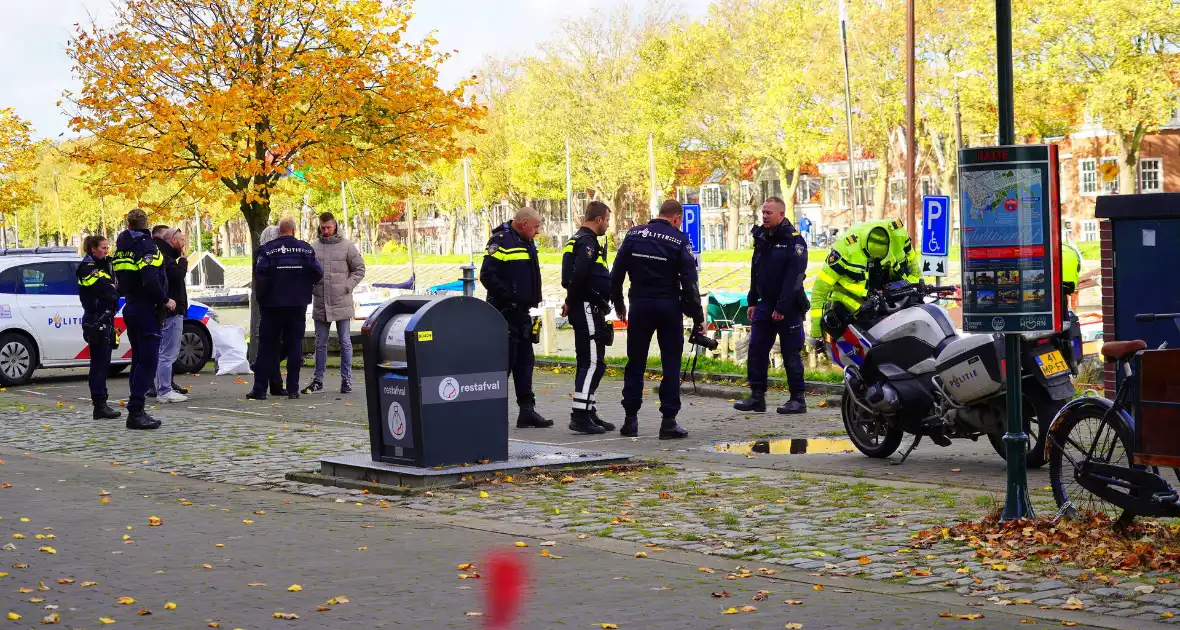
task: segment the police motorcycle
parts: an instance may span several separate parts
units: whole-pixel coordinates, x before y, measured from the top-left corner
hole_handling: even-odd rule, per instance
[[[1006,430],[1005,345],[1001,334],[957,334],[944,307],[924,300],[929,297],[948,299],[957,287],[937,287],[900,280],[870,293],[863,305],[855,314],[835,303],[823,317],[823,326],[828,335],[827,349],[834,364],[844,369],[844,388],[841,411],[846,432],[856,448],[869,457],[886,458],[896,452],[906,432],[916,437],[899,462],[903,462],[925,436],[941,446],[949,446],[952,439],[987,437],[998,454],[1007,454],[1002,438]],[[1076,375],[1080,349],[1080,325],[1072,312],[1070,325],[1061,333],[1040,334],[1026,333],[1022,345],[1024,420],[1026,433],[1030,436],[1027,465],[1036,468],[1046,463],[1043,444],[1048,427],[1061,407],[1075,395],[1070,375]]]

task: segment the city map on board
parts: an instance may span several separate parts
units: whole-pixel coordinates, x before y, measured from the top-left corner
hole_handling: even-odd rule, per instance
[[[963,169],[960,177],[962,212],[963,244],[970,247],[993,246],[1039,245],[1044,243],[1043,224],[1044,196],[1042,192],[1042,167],[1008,167],[1001,169]]]

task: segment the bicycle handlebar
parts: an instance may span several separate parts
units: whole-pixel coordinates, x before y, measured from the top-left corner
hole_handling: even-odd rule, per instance
[[[1162,313],[1158,314],[1150,313],[1145,314],[1136,314],[1134,317],[1135,321],[1140,322],[1153,322],[1162,319],[1171,319],[1176,320],[1180,319],[1180,313]]]

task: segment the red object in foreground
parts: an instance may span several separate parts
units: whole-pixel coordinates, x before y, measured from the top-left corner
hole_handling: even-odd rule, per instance
[[[486,617],[488,630],[496,630],[508,627],[516,618],[523,598],[524,586],[527,579],[527,570],[524,562],[517,553],[498,551],[490,555],[485,565],[487,610]]]

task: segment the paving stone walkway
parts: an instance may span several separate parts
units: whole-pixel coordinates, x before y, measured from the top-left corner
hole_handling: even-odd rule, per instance
[[[1074,619],[1078,613],[1060,608],[1080,599],[1086,616],[1127,617],[1139,624],[1157,621],[1174,623],[1180,616],[1180,576],[1161,573],[1097,572],[1083,567],[1051,567],[1038,562],[984,562],[964,543],[948,539],[928,549],[913,549],[915,531],[978,518],[999,507],[1000,496],[959,488],[771,470],[750,471],[721,466],[656,466],[632,471],[520,478],[502,477],[490,484],[409,497],[388,497],[286,481],[286,472],[318,469],[318,456],[367,450],[367,433],[357,427],[234,418],[169,409],[169,422],[158,432],[128,432],[117,422],[91,420],[87,410],[0,395],[0,445],[79,458],[93,466],[118,466],[317,497],[377,509],[394,506],[462,519],[468,517],[565,530],[584,536],[617,539],[643,544],[652,556],[674,549],[728,558],[744,566],[784,566],[821,575],[889,582],[962,595],[964,603],[1024,614]],[[1052,499],[1042,488],[1033,492],[1038,512],[1052,512]],[[749,575],[735,569],[734,580]]]

